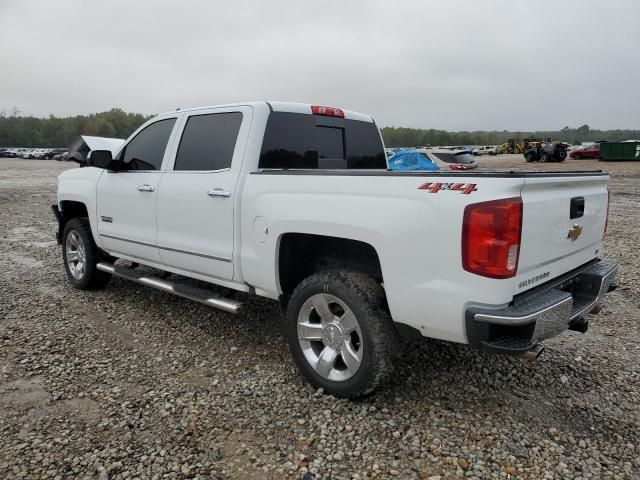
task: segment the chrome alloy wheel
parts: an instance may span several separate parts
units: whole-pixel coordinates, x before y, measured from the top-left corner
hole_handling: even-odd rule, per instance
[[[71,230],[67,236],[65,244],[66,260],[68,268],[72,276],[77,280],[81,280],[86,272],[86,253],[84,244],[81,237],[76,230]]]
[[[359,324],[354,314],[345,303],[335,296],[323,292],[312,296],[305,302],[299,312],[297,324],[298,340],[304,356],[311,367],[321,376],[325,379],[338,382],[348,380],[357,372],[361,365],[363,357],[362,335]]]

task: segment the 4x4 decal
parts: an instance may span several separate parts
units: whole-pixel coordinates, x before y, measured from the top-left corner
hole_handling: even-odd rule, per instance
[[[457,191],[463,194],[468,195],[477,190],[477,184],[467,183],[440,183],[428,182],[419,186],[418,189],[425,190],[431,193],[437,193],[442,190]]]

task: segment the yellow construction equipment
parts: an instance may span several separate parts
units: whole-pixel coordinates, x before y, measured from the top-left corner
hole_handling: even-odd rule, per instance
[[[530,138],[526,138],[522,140],[514,139],[510,139],[504,143],[499,146],[499,153],[520,154],[524,153],[525,149],[536,146],[541,142],[536,139]]]

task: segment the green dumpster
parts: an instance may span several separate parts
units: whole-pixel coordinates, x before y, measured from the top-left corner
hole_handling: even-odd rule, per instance
[[[605,142],[600,144],[600,161],[640,161],[640,143],[636,142]]]

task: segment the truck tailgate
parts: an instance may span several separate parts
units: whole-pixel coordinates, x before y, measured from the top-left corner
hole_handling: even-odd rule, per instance
[[[598,257],[606,222],[608,203],[607,175],[565,177],[527,177],[521,194],[523,205],[522,235],[518,268],[514,293],[520,293],[574,269]]]

